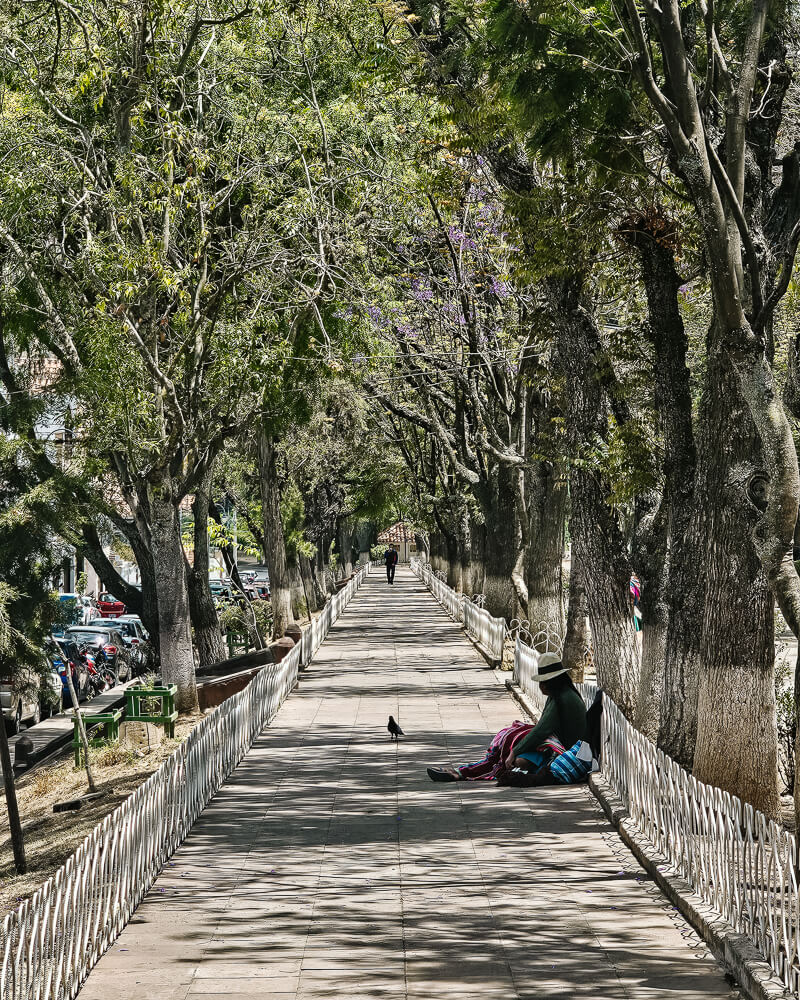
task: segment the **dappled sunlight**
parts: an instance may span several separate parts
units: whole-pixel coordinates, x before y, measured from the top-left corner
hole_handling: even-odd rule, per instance
[[[493,733],[521,712],[459,631],[402,568],[392,589],[373,576],[332,631],[300,684],[202,815],[124,931],[87,980],[82,1000],[215,996],[463,998],[721,998],[731,995],[723,975],[643,873],[610,844],[610,830],[586,786],[520,790],[480,781],[435,785],[425,776],[426,765],[480,759]],[[408,734],[395,745],[384,728],[391,712]]]

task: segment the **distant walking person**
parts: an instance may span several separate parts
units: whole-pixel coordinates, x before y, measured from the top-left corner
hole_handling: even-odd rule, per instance
[[[398,553],[394,547],[390,546],[386,551],[385,556],[385,560],[387,575],[387,580],[390,585],[394,583],[395,569],[398,559]]]

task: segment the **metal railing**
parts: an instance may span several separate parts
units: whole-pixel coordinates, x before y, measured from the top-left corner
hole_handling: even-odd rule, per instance
[[[709,906],[754,943],[780,980],[796,996],[800,990],[800,894],[794,861],[797,856],[795,837],[779,824],[731,794],[696,779],[633,727],[610,698],[605,697],[603,716],[604,775],[622,801],[638,831],[662,854],[673,868]]]
[[[731,794],[697,780],[638,731],[625,718],[611,698],[603,696],[602,773],[623,804],[637,830],[711,908],[752,941],[787,988],[796,995],[800,989],[800,896],[794,860],[796,856],[795,837],[780,825]],[[517,638],[514,663],[514,680],[540,713],[546,700],[537,682],[532,679],[540,653]],[[588,707],[598,688],[593,683],[576,684]]]
[[[502,661],[506,631],[506,625],[504,619],[493,617],[483,608],[472,602],[467,595],[458,593],[437,577],[430,567],[416,559],[412,559],[410,563],[411,570],[428,588],[436,599],[454,620],[463,623],[467,632],[486,652],[490,659],[497,662]]]
[[[281,663],[265,665],[246,688],[229,698],[203,720],[169,758],[112,813],[103,819],[62,867],[15,911],[4,918],[0,930],[0,999],[5,1000],[69,1000],[75,996],[93,966],[114,941],[165,864],[188,833],[201,811],[240,761],[266,724],[270,722],[295,684],[299,667],[311,658],[368,573],[366,566],[335,596]]]

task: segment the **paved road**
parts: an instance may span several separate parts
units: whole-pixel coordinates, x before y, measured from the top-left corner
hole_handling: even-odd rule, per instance
[[[650,884],[608,827],[586,787],[522,790],[477,783],[433,785],[424,774],[427,763],[477,759],[493,733],[520,712],[474,650],[407,570],[399,570],[394,588],[374,575],[339,621],[296,691],[201,817],[118,941],[94,969],[81,993],[81,1000],[172,1000],[246,997],[435,1000],[537,998],[629,998],[633,1000],[695,1000],[733,996],[720,971],[685,924]],[[384,730],[389,713],[398,717],[408,736],[395,747]]]

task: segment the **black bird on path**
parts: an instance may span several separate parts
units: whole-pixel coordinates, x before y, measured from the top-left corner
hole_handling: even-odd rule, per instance
[[[405,735],[403,731],[391,715],[390,714],[387,728],[390,734],[390,738],[396,739],[400,736],[404,736]]]

